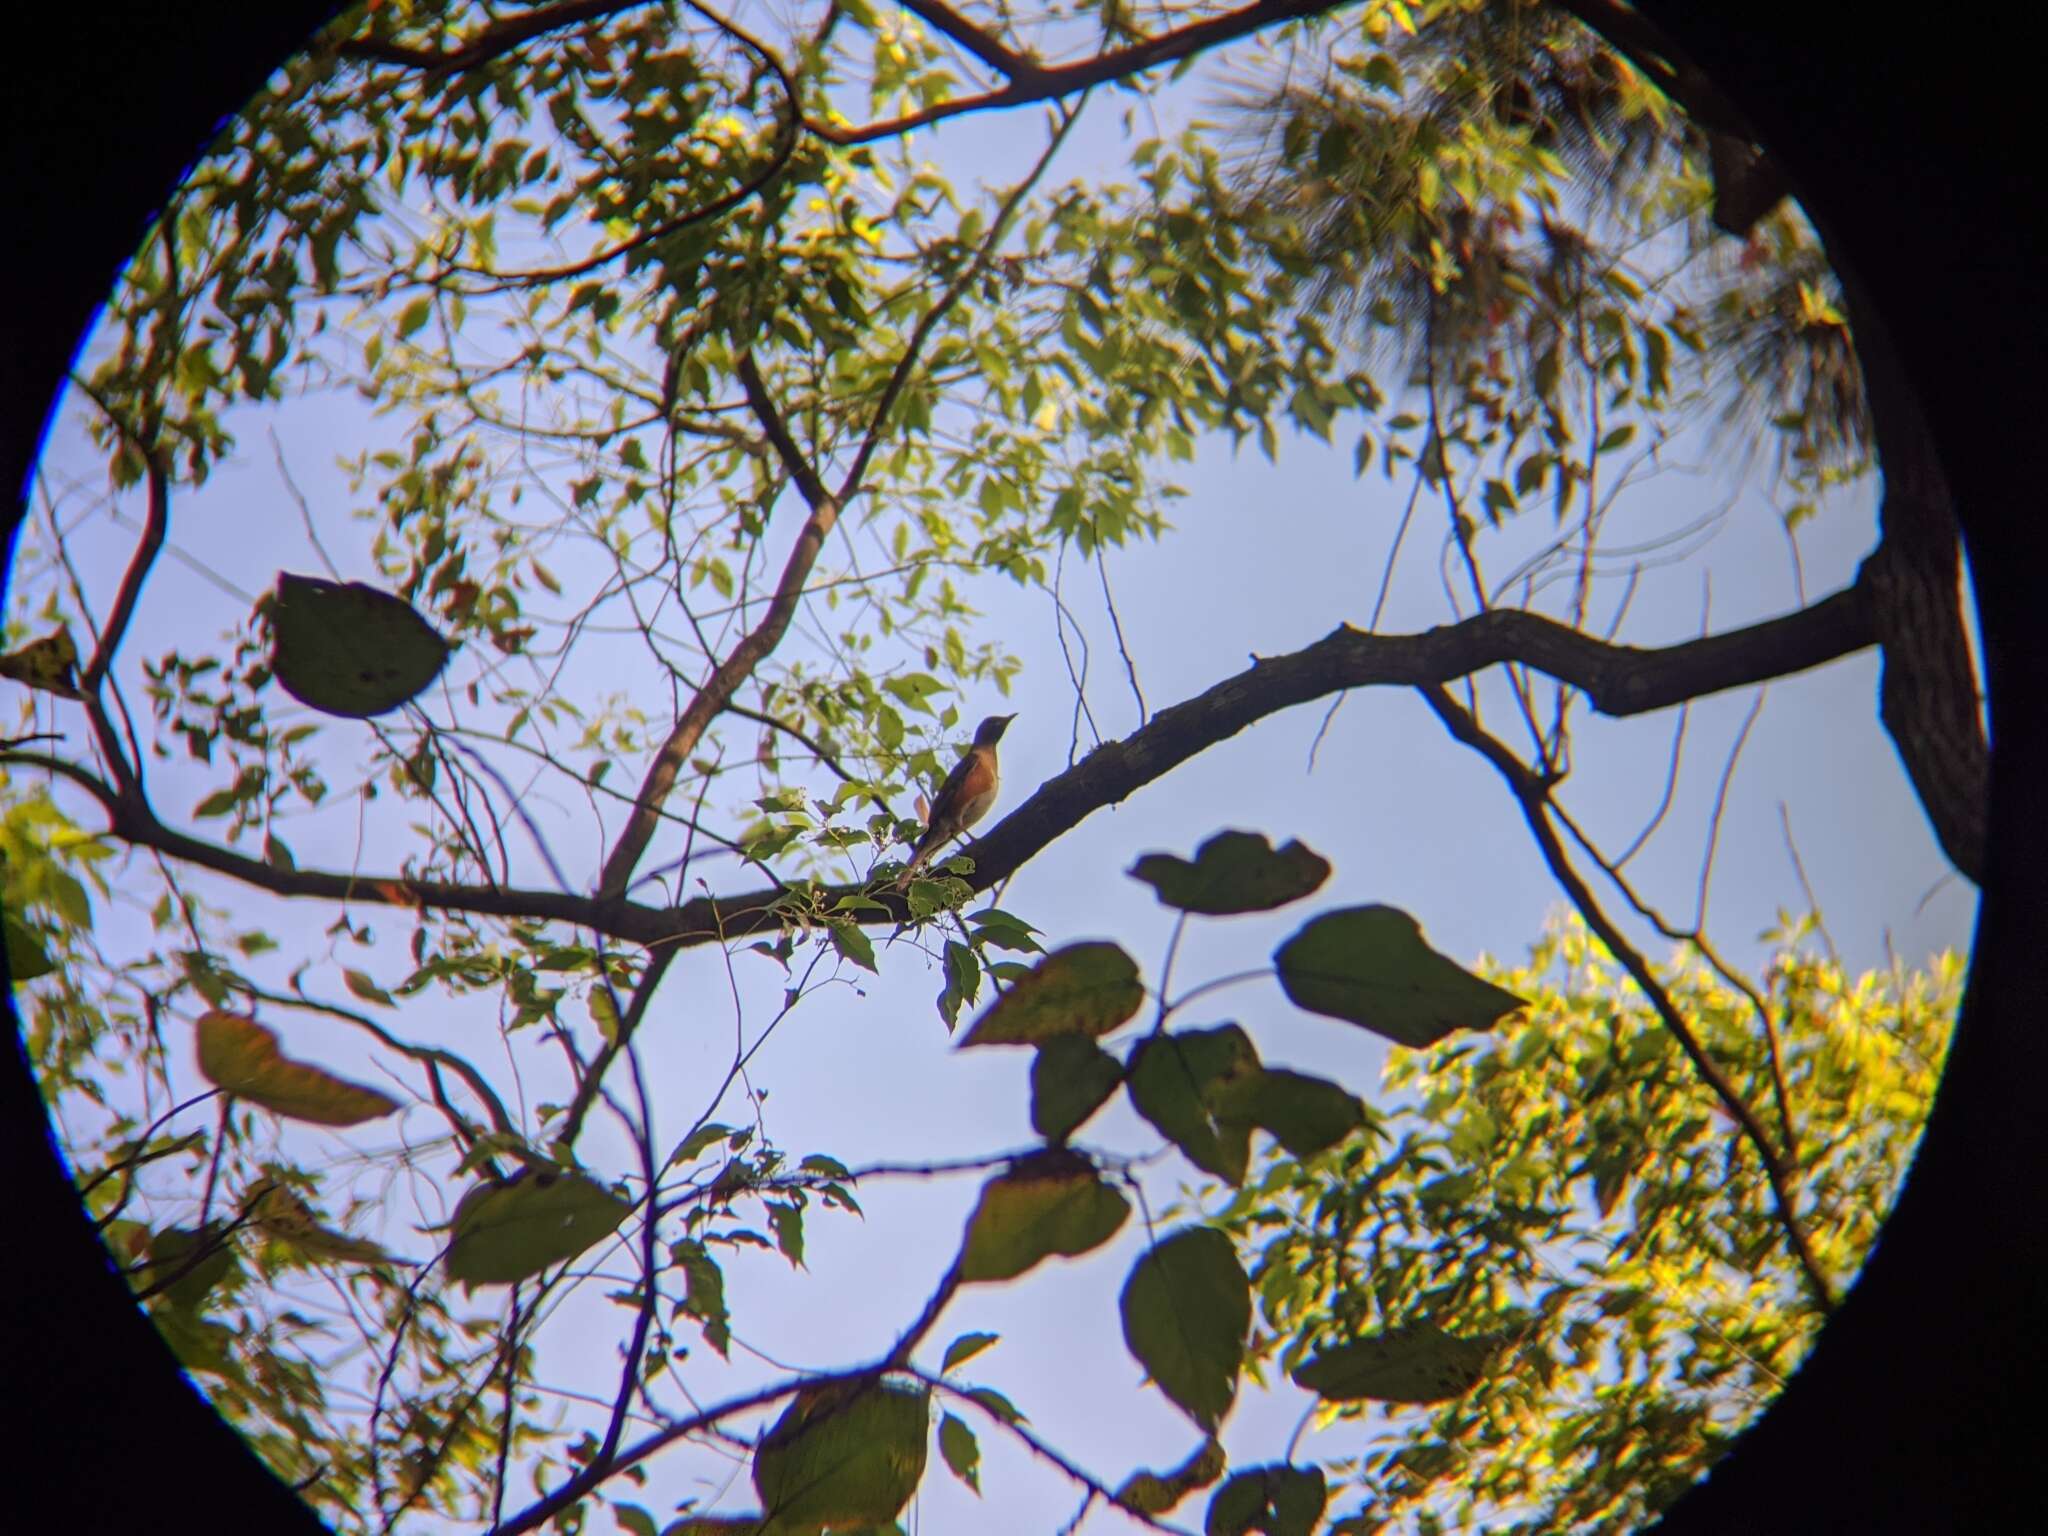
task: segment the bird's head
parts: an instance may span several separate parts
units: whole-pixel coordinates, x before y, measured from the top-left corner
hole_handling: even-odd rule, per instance
[[[1009,723],[1016,718],[1015,714],[986,717],[980,724],[975,733],[974,742],[975,746],[993,746],[1001,739]]]

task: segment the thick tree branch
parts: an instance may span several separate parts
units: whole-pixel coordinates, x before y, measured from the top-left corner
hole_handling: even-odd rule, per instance
[[[840,146],[853,146],[896,135],[947,118],[980,111],[1005,109],[1069,95],[1097,84],[1119,80],[1156,66],[1171,63],[1277,24],[1311,17],[1336,8],[1340,0],[1259,0],[1256,4],[1163,33],[1140,42],[1067,65],[1014,73],[1009,84],[994,91],[941,102],[895,119],[842,129],[813,121],[807,125],[814,134]]]
[[[1154,715],[1144,728],[1095,752],[1052,780],[973,844],[971,887],[981,891],[998,884],[1095,811],[1120,802],[1200,753],[1281,710],[1358,687],[1443,685],[1493,665],[1522,663],[1581,690],[1604,715],[1628,716],[1804,670],[1865,648],[1875,641],[1865,585],[1861,582],[1805,609],[1749,627],[1657,649],[1614,645],[1525,610],[1496,610],[1415,635],[1380,637],[1344,626],[1297,653],[1255,660],[1250,668]],[[1,758],[65,773],[93,791],[108,811],[112,836],[281,895],[432,908],[581,925],[621,942],[688,947],[774,930],[789,897],[786,888],[702,899],[664,910],[602,894],[594,898],[553,890],[484,887],[402,877],[282,869],[165,827],[145,807],[124,805],[86,771],[38,753],[10,753]],[[864,893],[888,909],[853,914],[869,925],[901,923],[910,917],[905,899],[880,886]]]
[[[930,0],[898,0],[903,9],[919,17],[1012,81],[1035,78],[1043,73],[1043,66],[1035,59],[1018,52],[947,7]]]

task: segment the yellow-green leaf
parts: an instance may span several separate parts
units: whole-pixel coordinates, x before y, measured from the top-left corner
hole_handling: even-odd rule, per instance
[[[1179,1466],[1163,1473],[1146,1470],[1135,1472],[1116,1490],[1115,1499],[1118,1504],[1154,1516],[1167,1514],[1190,1494],[1215,1482],[1228,1464],[1224,1450],[1214,1438],[1208,1438]]]
[[[799,1394],[764,1438],[754,1458],[753,1477],[767,1516],[764,1533],[791,1536],[825,1526],[856,1528],[891,1521],[907,1505],[922,1476],[928,1455],[928,1393],[869,1382],[836,1383]]]
[[[1036,1045],[1063,1035],[1101,1036],[1133,1017],[1143,1002],[1144,990],[1135,961],[1117,945],[1100,940],[1069,945],[1046,956],[987,1009],[963,1038],[961,1045]]]
[[[1104,1243],[1120,1229],[1129,1214],[1128,1204],[1118,1192],[1104,1184],[1088,1159],[1065,1149],[1052,1149],[1020,1160],[986,1184],[967,1224],[960,1261],[961,1279],[967,1282],[1011,1279],[1050,1256],[1078,1256]]]
[[[485,1181],[470,1189],[457,1207],[446,1262],[448,1276],[472,1291],[480,1285],[513,1283],[579,1254],[616,1229],[631,1211],[631,1205],[581,1173],[523,1170],[510,1181]]]
[[[196,1029],[200,1073],[222,1090],[283,1116],[331,1126],[353,1125],[391,1113],[399,1107],[398,1101],[378,1090],[333,1076],[320,1068],[284,1057],[275,1032],[245,1016],[214,1010],[201,1016]]]

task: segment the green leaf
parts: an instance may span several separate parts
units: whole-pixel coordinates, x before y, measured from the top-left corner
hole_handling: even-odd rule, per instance
[[[158,1293],[169,1307],[195,1314],[207,1295],[238,1266],[237,1254],[219,1221],[198,1230],[170,1227],[154,1233],[149,1242],[150,1265],[135,1277],[144,1288],[165,1287]],[[204,1248],[205,1257],[193,1257]]]
[[[767,1213],[780,1250],[794,1267],[802,1267],[804,1262],[804,1242],[801,1209],[793,1204],[771,1201],[766,1203]]]
[[[873,973],[878,973],[871,939],[859,926],[849,921],[831,920],[827,924],[833,946],[843,958]]]
[[[966,1388],[966,1395],[999,1419],[1006,1423],[1017,1424],[1028,1422],[1026,1418],[1005,1395],[992,1388],[984,1387]]]
[[[1179,1466],[1163,1473],[1146,1470],[1135,1471],[1117,1489],[1114,1500],[1124,1507],[1154,1516],[1167,1514],[1190,1494],[1215,1482],[1228,1464],[1222,1445],[1213,1438],[1208,1438]]]
[[[1134,1016],[1145,997],[1136,962],[1115,943],[1092,941],[1067,946],[1048,955],[998,999],[969,1030],[960,1045],[1035,1045],[1062,1035],[1101,1036]]]
[[[198,1067],[202,1075],[223,1090],[280,1115],[329,1126],[346,1126],[381,1117],[399,1108],[398,1101],[375,1089],[344,1080],[311,1065],[290,1060],[281,1053],[276,1033],[250,1018],[213,1009],[197,1020]]]
[[[1276,852],[1263,834],[1224,830],[1201,844],[1192,863],[1169,854],[1149,854],[1140,858],[1128,873],[1154,887],[1162,904],[1190,912],[1219,915],[1271,910],[1318,890],[1330,874],[1330,864],[1296,839]]]
[[[684,1272],[687,1289],[682,1311],[700,1322],[705,1341],[722,1356],[727,1356],[730,1341],[729,1322],[722,1271],[702,1242],[695,1239],[680,1239],[671,1246],[671,1261]]]
[[[1253,1124],[1273,1135],[1293,1158],[1308,1158],[1338,1143],[1367,1121],[1364,1107],[1357,1097],[1336,1084],[1320,1078],[1281,1069],[1268,1068],[1224,1085],[1217,1100],[1218,1115]]]
[[[1210,1227],[1187,1228],[1159,1242],[1137,1261],[1122,1291],[1120,1307],[1126,1344],[1159,1388],[1199,1426],[1212,1433],[1233,1402],[1251,1316],[1250,1285],[1228,1237]]]
[[[1065,1149],[1050,1149],[1019,1160],[985,1185],[967,1224],[959,1264],[963,1283],[1015,1278],[1049,1256],[1079,1256],[1107,1242],[1122,1226],[1130,1210],[1120,1193],[1104,1184],[1088,1159]]]
[[[1202,1169],[1236,1185],[1243,1180],[1249,1160],[1250,1122],[1225,1115],[1219,1105],[1237,1081],[1260,1073],[1257,1054],[1247,1034],[1235,1024],[1210,1029],[1181,1031],[1145,1037],[1133,1050],[1126,1079],[1127,1091],[1135,1108]]]
[[[985,1351],[999,1341],[1000,1335],[983,1332],[969,1332],[956,1337],[949,1345],[942,1359],[941,1374]]]
[[[1416,1404],[1446,1401],[1466,1394],[1484,1378],[1510,1339],[1503,1334],[1461,1339],[1423,1322],[1388,1330],[1316,1353],[1290,1373],[1296,1384],[1329,1401],[1372,1400]]]
[[[619,1529],[628,1532],[633,1536],[661,1536],[652,1516],[643,1507],[625,1503],[612,1503],[611,1509]]]
[[[0,927],[4,927],[5,962],[10,984],[19,985],[48,974],[57,968],[38,935],[10,913],[0,914]]]
[[[379,986],[365,973],[359,970],[345,969],[343,973],[344,984],[349,992],[360,999],[391,1007],[397,1006],[389,993]]]
[[[1597,452],[1605,453],[1624,446],[1633,439],[1636,430],[1633,423],[1624,423],[1605,434],[1599,441]]]
[[[452,1223],[453,1237],[445,1259],[448,1276],[473,1292],[477,1286],[514,1283],[576,1256],[618,1228],[633,1207],[584,1174],[523,1170],[509,1181],[485,1181],[471,1188],[459,1203]]]
[[[270,608],[273,673],[288,694],[310,707],[344,718],[368,718],[395,710],[424,691],[444,667],[451,648],[406,601],[361,583],[339,583],[281,572]]]
[[[941,1452],[947,1466],[962,1481],[979,1496],[978,1466],[980,1459],[978,1442],[969,1426],[950,1412],[942,1417],[938,1435]]]
[[[753,1478],[768,1519],[763,1531],[793,1535],[822,1526],[855,1526],[892,1521],[908,1503],[923,1475],[928,1453],[928,1393],[887,1386],[872,1379],[854,1383],[839,1382],[800,1393],[763,1439],[754,1457]]]
[[[1031,1070],[1031,1117],[1034,1128],[1049,1142],[1060,1143],[1097,1111],[1124,1078],[1124,1066],[1085,1035],[1069,1035],[1052,1038],[1038,1048]]]
[[[392,1256],[372,1241],[324,1226],[315,1212],[298,1193],[282,1183],[274,1183],[262,1191],[250,1208],[256,1226],[304,1259],[364,1263],[388,1263]]]
[[[430,296],[422,295],[409,302],[401,312],[398,321],[398,333],[401,338],[408,338],[424,328],[431,316],[432,301]]]
[[[1313,920],[1282,944],[1274,956],[1282,987],[1294,1004],[1306,1010],[1356,1023],[1401,1045],[1418,1048],[1432,1044],[1458,1028],[1488,1029],[1510,1012],[1528,1006],[1526,1001],[1467,972],[1428,946],[1414,917],[1387,905],[1368,905],[1331,912]]]
[[[733,1127],[713,1122],[699,1127],[684,1139],[669,1157],[667,1166],[678,1166],[693,1161],[713,1144],[733,1134]]]
[[[1325,1476],[1319,1467],[1300,1468],[1284,1464],[1270,1464],[1242,1470],[1231,1477],[1212,1499],[1204,1526],[1205,1536],[1244,1536],[1255,1529],[1267,1536],[1310,1536],[1329,1500]]]

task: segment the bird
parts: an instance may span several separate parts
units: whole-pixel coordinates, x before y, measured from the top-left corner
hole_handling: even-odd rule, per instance
[[[975,824],[993,804],[999,789],[997,744],[1016,714],[989,716],[978,725],[972,744],[948,776],[930,805],[926,827],[895,887],[899,892],[907,891],[918,870],[940,848]]]

